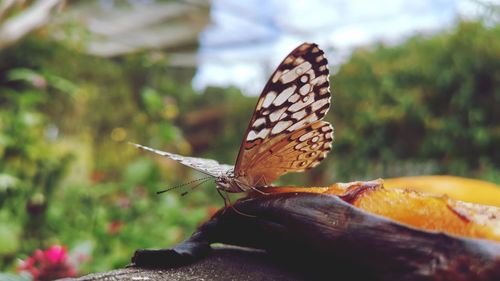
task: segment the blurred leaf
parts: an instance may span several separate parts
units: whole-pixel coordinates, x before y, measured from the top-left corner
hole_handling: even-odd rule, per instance
[[[145,105],[148,112],[153,113],[158,113],[162,111],[163,109],[163,103],[162,99],[160,95],[156,90],[149,88],[144,88],[141,93],[142,99]]]
[[[20,232],[19,226],[13,223],[8,221],[0,220],[0,254],[3,255],[15,253],[19,250],[21,240],[20,242],[19,236]]]
[[[144,184],[150,180],[153,174],[155,169],[154,164],[151,159],[145,158],[136,160],[131,163],[124,169],[125,181],[132,185]]]
[[[79,87],[75,84],[70,81],[59,76],[54,75],[47,73],[44,75],[49,85],[59,90],[64,93],[70,94],[70,95],[74,96],[79,89]]]
[[[46,84],[42,75],[35,71],[30,69],[24,68],[18,68],[16,69],[10,70],[7,74],[7,78],[8,80],[13,81],[18,80],[40,85]]]
[[[177,128],[171,124],[166,122],[161,124],[160,125],[160,134],[166,143],[174,141],[179,134],[179,132]]]
[[[20,183],[19,179],[11,175],[3,173],[0,173],[0,192],[5,192],[9,189],[15,189],[19,187],[19,183]]]

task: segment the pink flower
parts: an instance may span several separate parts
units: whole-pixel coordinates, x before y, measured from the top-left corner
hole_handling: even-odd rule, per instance
[[[76,268],[71,264],[69,262],[66,247],[55,245],[44,251],[36,249],[32,256],[21,262],[18,268],[18,271],[28,271],[32,276],[34,281],[39,281],[52,280],[65,277],[74,277],[78,274]]]
[[[67,259],[66,250],[66,249],[61,246],[57,245],[55,245],[46,250],[45,252],[45,256],[50,263],[62,263]]]

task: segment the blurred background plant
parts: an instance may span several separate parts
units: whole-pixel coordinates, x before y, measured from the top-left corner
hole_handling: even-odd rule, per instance
[[[225,163],[233,163],[256,100],[235,87],[208,87],[200,92],[193,88],[199,37],[210,21],[210,6],[203,1],[123,1],[13,1],[1,1],[0,17],[0,270],[8,272],[26,269],[29,262],[57,245],[60,256],[78,257],[67,274],[101,271],[124,266],[136,248],[168,246],[180,241],[222,204],[210,182],[183,197],[176,191],[157,196],[156,191],[189,181],[201,175],[175,164],[135,150],[126,143],[131,141],[182,154],[213,158]],[[487,180],[500,184],[500,113],[496,108],[500,101],[500,30],[497,6],[488,5],[487,13],[473,20],[458,20],[446,30],[412,36],[395,44],[375,44],[358,47],[338,66],[332,79],[333,109],[327,118],[336,128],[334,150],[321,166],[307,173],[284,176],[277,184],[310,185],[327,185],[333,182],[424,174],[451,174]],[[294,44],[288,46],[279,58],[294,48]],[[333,47],[326,45],[328,55],[335,52]],[[0,275],[14,279],[13,273]],[[23,273],[16,278],[31,278]],[[43,275],[33,276],[43,281]]]

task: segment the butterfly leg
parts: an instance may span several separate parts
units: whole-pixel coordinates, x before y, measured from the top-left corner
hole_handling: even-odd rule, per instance
[[[229,198],[226,198],[226,196],[224,196],[223,191],[224,190],[222,190],[217,186],[216,185],[216,190],[223,200],[224,202],[224,207],[222,211],[223,214],[226,210],[228,206],[228,204]],[[230,203],[229,204],[230,206]]]
[[[257,182],[257,185],[261,187],[265,187],[269,186],[267,184],[264,176],[261,176]],[[251,189],[261,194],[262,195],[269,195],[270,193],[265,192],[253,186],[249,186]],[[260,185],[260,183],[263,183],[263,185]]]
[[[216,188],[217,191],[224,201],[224,208],[222,212],[223,215],[227,209],[227,207],[229,207],[235,211],[237,213],[244,216],[251,217],[257,217],[252,215],[246,214],[236,209],[233,205],[228,194],[227,193],[223,193],[224,191],[218,188]],[[229,201],[229,205],[228,203]]]
[[[270,193],[265,192],[257,188],[251,186],[250,188],[254,191],[255,191],[261,194],[262,195],[269,195]]]

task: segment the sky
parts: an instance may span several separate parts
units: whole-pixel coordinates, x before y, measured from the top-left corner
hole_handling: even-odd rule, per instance
[[[209,86],[218,86],[222,87],[235,86],[239,88],[247,95],[259,95],[270,74],[286,55],[302,42],[315,42],[325,51],[334,71],[347,59],[354,48],[381,42],[388,44],[395,44],[415,34],[431,34],[438,31],[449,29],[455,25],[458,18],[471,18],[481,13],[481,7],[471,0],[381,0],[377,1],[363,0],[250,0],[243,1],[227,0],[213,0],[211,8],[211,23],[200,36],[200,49],[198,55],[198,68],[192,84],[196,90],[202,91]]]

